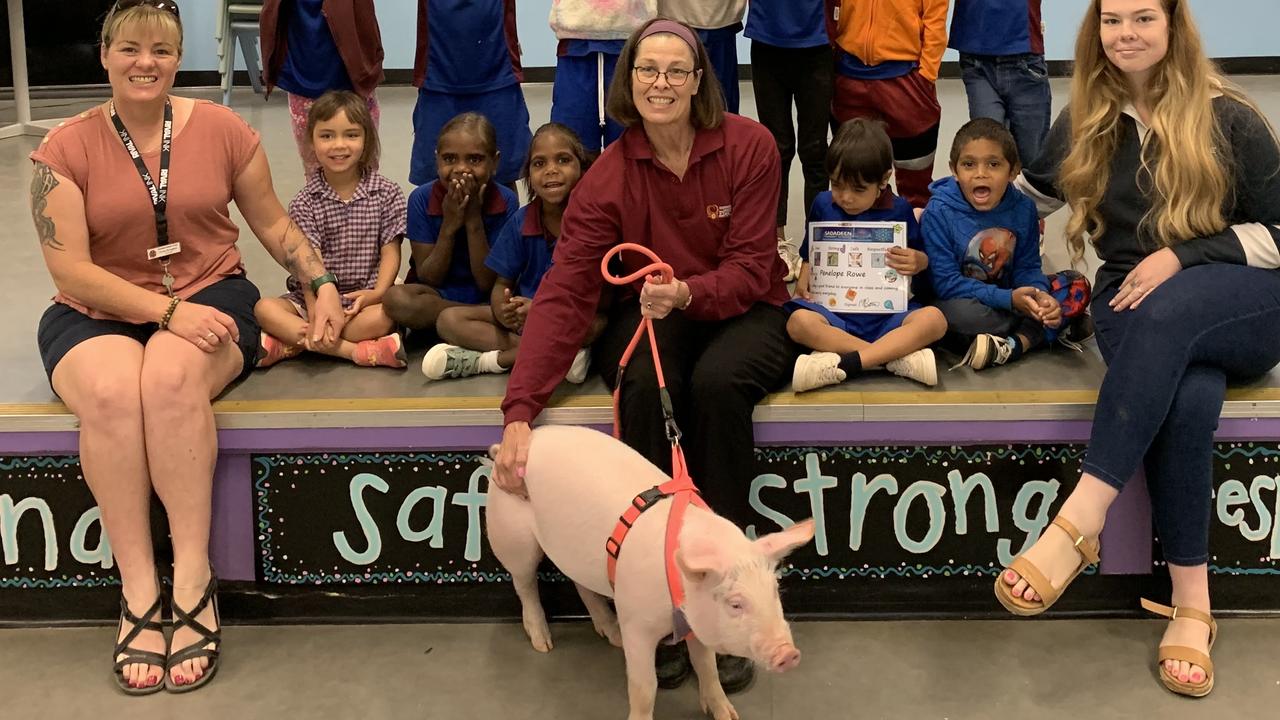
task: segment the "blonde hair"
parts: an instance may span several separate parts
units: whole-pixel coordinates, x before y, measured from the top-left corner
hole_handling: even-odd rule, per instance
[[[1232,186],[1233,167],[1213,107],[1213,96],[1221,94],[1250,106],[1263,117],[1254,104],[1221,75],[1204,53],[1200,36],[1185,0],[1160,0],[1168,19],[1168,52],[1153,68],[1147,84],[1147,100],[1151,109],[1150,134],[1141,151],[1140,189],[1151,197],[1151,208],[1140,224],[1139,233],[1164,248],[1226,228],[1223,207]],[[1059,172],[1059,188],[1073,211],[1065,232],[1075,260],[1082,259],[1086,234],[1094,244],[1106,228],[1098,208],[1109,184],[1112,160],[1120,142],[1122,108],[1133,99],[1129,81],[1107,58],[1100,37],[1102,0],[1093,0],[1080,28],[1075,50],[1075,64],[1070,93],[1071,146]]]
[[[137,5],[110,13],[104,21],[101,32],[101,44],[104,52],[110,48],[112,43],[126,28],[147,31],[159,31],[174,38],[177,54],[181,58],[183,50],[183,29],[179,18],[172,11],[148,5]]]

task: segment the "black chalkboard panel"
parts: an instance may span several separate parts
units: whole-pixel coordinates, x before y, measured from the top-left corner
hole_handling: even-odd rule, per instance
[[[29,82],[32,86],[106,83],[106,77],[99,60],[99,35],[102,22],[115,0],[41,0],[37,2],[27,0],[23,3],[26,37]],[[7,10],[0,10],[0,67],[0,85],[11,87],[13,83],[11,66]]]

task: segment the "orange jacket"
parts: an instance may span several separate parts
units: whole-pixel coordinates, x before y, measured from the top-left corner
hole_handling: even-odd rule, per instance
[[[948,0],[826,0],[828,32],[834,45],[858,58],[865,64],[874,65],[887,61],[918,61],[921,74],[932,82],[936,82],[947,43]]]

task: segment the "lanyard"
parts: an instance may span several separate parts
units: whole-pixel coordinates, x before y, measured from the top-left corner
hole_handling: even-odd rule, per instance
[[[149,171],[135,143],[115,110],[114,101],[110,106],[110,115],[115,128],[132,160],[148,192],[153,208],[157,239],[157,249],[148,253],[148,258],[160,260],[164,273],[162,281],[168,293],[172,296],[173,277],[169,271],[170,256],[180,251],[180,244],[169,242],[166,212],[173,127],[173,111],[171,101],[166,99],[160,153],[159,180],[155,181]]]

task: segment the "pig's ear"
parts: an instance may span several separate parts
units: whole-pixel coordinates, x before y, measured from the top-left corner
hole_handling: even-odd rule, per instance
[[[807,543],[813,538],[815,531],[815,522],[812,518],[795,524],[785,530],[763,536],[755,541],[757,548],[765,555],[775,562],[779,561],[796,549]]]
[[[718,584],[728,567],[725,559],[717,544],[704,537],[686,533],[682,536],[680,545],[675,554],[675,561],[682,574],[695,584],[711,583]]]

